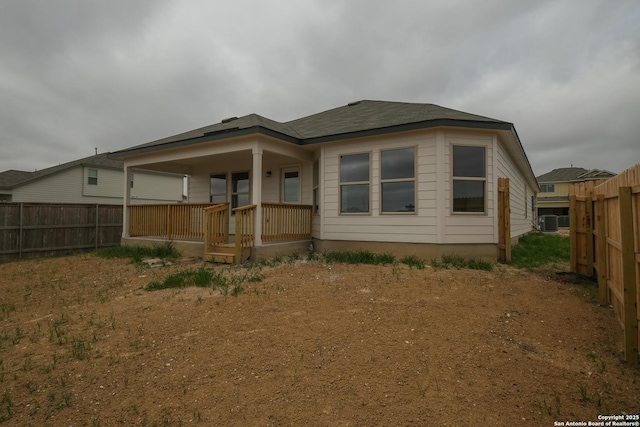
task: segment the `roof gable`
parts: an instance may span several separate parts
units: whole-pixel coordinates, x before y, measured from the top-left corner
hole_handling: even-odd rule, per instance
[[[100,154],[76,160],[37,171],[31,172],[10,170],[0,173],[0,188],[8,189],[25,184],[31,181],[49,176],[62,171],[78,166],[92,166],[106,168],[123,170],[124,164],[122,161],[109,158],[107,153]]]
[[[570,167],[568,168],[558,168],[537,177],[537,181],[542,183],[547,182],[560,182],[581,181],[608,178],[616,175],[608,171],[596,169],[589,170],[579,167]]]

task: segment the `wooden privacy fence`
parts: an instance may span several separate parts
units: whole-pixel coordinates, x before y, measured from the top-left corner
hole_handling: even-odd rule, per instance
[[[129,225],[129,236],[154,236],[168,239],[201,240],[204,236],[204,210],[216,204],[213,203],[182,203],[178,204],[160,204],[128,205]]]
[[[597,277],[599,288],[599,303],[612,305],[624,329],[625,357],[627,361],[638,362],[638,346],[639,336],[638,323],[640,316],[640,171],[640,163],[608,181],[593,183],[589,182],[574,184],[570,190],[570,202],[571,270],[579,274]]]
[[[12,203],[1,203],[0,208],[0,259],[35,258],[96,249],[100,247],[120,245],[122,231],[122,205],[50,204]]]

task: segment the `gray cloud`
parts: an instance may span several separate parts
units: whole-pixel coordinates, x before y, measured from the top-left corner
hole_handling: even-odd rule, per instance
[[[363,98],[433,103],[515,123],[536,175],[570,164],[619,172],[640,161],[640,121],[636,120],[640,90],[640,7],[635,0],[620,0],[613,5],[605,0],[520,2],[493,0],[480,4],[470,1],[324,1],[236,2],[122,1],[96,2],[63,0],[0,2],[0,170],[42,168],[92,154],[95,146],[102,152],[119,149],[253,112],[284,122]]]

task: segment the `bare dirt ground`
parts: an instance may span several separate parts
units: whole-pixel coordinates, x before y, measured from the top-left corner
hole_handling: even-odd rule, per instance
[[[611,309],[593,303],[594,287],[555,281],[555,278],[498,265],[495,271],[412,269],[404,265],[372,266],[298,262],[262,269],[263,281],[243,283],[244,290],[236,297],[200,288],[146,292],[142,286],[180,270],[202,266],[200,262],[185,259],[171,266],[153,269],[133,265],[127,260],[108,260],[89,255],[0,264],[0,424],[22,426],[212,425],[227,426],[362,426],[429,425],[552,426],[555,421],[596,421],[599,414],[638,413],[640,406],[640,369],[622,361],[622,331]]]

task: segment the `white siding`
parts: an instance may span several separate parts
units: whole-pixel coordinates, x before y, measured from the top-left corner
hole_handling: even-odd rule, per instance
[[[168,175],[132,170],[134,186],[131,189],[131,199],[132,203],[173,203],[182,201],[183,187],[183,178],[179,175]],[[118,183],[122,188],[122,179],[124,179],[124,174],[120,172],[120,180]],[[121,187],[119,193],[123,193]]]
[[[409,132],[392,136],[365,138],[348,142],[328,144],[324,147],[324,155],[320,170],[323,200],[320,207],[323,220],[323,226],[320,238],[330,240],[342,240],[421,243],[435,243],[437,234],[436,219],[437,214],[435,165],[436,166],[435,132]],[[412,214],[382,214],[380,203],[380,150],[409,148],[414,146],[416,150],[416,212]],[[370,190],[371,197],[370,213],[366,215],[340,214],[339,187],[339,164],[341,155],[359,153],[370,152],[371,171]]]
[[[503,143],[496,138],[497,155],[496,158],[496,174],[500,177],[509,178],[511,221],[511,237],[513,238],[526,233],[532,230],[535,219],[532,214],[531,209],[531,196],[535,194],[533,189],[527,185],[522,175],[516,167],[503,146]]]
[[[41,178],[17,187],[13,191],[12,201],[30,203],[77,203],[100,204],[123,204],[123,198],[124,172],[120,170],[78,166]],[[176,202],[182,200],[182,176],[165,176],[154,173],[136,172],[136,181],[140,181],[143,187],[140,191],[138,199],[133,199],[131,203],[157,203]],[[88,185],[88,169],[98,169],[98,185]],[[159,183],[158,190],[150,191],[157,179]]]
[[[458,244],[467,243],[497,243],[496,233],[497,220],[494,216],[495,211],[494,202],[496,197],[495,180],[493,169],[494,156],[493,137],[487,134],[466,133],[449,131],[445,133],[445,138],[443,154],[444,158],[437,163],[444,168],[444,199],[441,205],[441,212],[444,216],[444,243]],[[453,145],[474,146],[482,146],[486,148],[486,198],[485,202],[486,212],[482,214],[464,214],[452,212],[452,190],[453,186],[452,175],[452,149]]]

